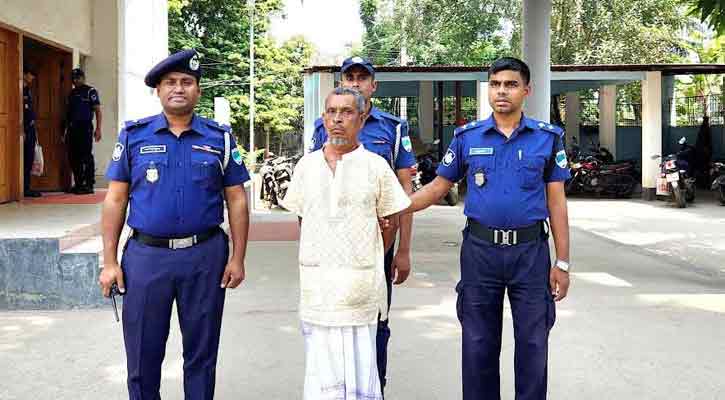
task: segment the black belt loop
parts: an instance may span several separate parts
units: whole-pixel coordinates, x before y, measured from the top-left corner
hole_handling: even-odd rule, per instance
[[[175,250],[192,247],[205,241],[211,238],[220,232],[223,232],[221,228],[217,226],[202,233],[186,237],[174,238],[164,238],[145,234],[134,229],[131,237],[142,243],[154,247],[166,248]]]
[[[548,237],[548,225],[545,221],[541,221],[529,226],[516,229],[502,229],[485,227],[469,217],[467,221],[467,226],[471,234],[480,239],[497,245],[506,246],[514,246],[523,243],[529,242],[544,237]]]

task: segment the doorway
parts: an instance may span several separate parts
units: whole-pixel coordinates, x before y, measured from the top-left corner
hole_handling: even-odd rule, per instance
[[[31,88],[36,114],[36,126],[38,141],[43,149],[44,171],[42,176],[33,176],[31,186],[34,190],[45,191],[60,191],[69,189],[71,178],[66,146],[63,140],[63,134],[62,125],[64,118],[66,100],[71,90],[71,82],[70,77],[72,66],[72,54],[29,38],[23,38],[23,63],[33,67],[38,75]]]
[[[17,200],[19,195],[20,178],[20,99],[19,84],[20,80],[18,42],[20,37],[17,33],[0,28],[0,203]]]

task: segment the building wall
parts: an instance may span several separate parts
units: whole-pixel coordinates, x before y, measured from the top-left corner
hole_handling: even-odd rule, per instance
[[[65,0],[61,1],[55,0],[3,0],[0,9],[0,23],[7,25],[14,29],[27,32],[34,37],[68,49],[76,49],[85,54],[91,53],[92,45],[91,33],[92,29],[92,3],[106,3],[113,4],[117,0]]]

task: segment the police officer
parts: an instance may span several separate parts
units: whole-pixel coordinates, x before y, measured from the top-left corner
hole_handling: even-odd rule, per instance
[[[432,204],[445,195],[454,182],[465,178],[468,185],[464,214],[468,217],[461,251],[461,279],[456,288],[458,293],[457,310],[463,333],[463,400],[500,399],[500,358],[504,291],[508,292],[513,320],[515,341],[515,388],[517,400],[545,399],[547,391],[547,369],[548,337],[555,320],[555,303],[566,296],[569,285],[569,235],[567,207],[563,183],[569,176],[561,128],[525,117],[522,112],[522,105],[530,90],[530,71],[526,64],[515,58],[503,58],[494,62],[489,69],[488,98],[494,113],[487,119],[471,123],[457,129],[454,137],[438,169],[436,178],[413,195],[412,210],[420,210]],[[556,264],[551,268],[548,240],[549,231],[553,234],[556,253]]]
[[[23,171],[24,183],[24,197],[41,197],[41,193],[31,190],[30,186],[31,182],[31,172],[35,154],[35,147],[37,143],[36,122],[36,118],[31,90],[31,86],[37,75],[31,67],[24,65],[23,78],[23,117],[24,139],[24,167]]]
[[[93,193],[93,187],[95,183],[95,164],[92,152],[93,140],[97,142],[101,140],[101,130],[102,116],[98,91],[85,83],[85,74],[83,70],[77,68],[72,70],[72,77],[73,88],[68,98],[66,118],[66,137],[68,145],[68,153],[75,184],[71,192],[78,194],[88,194]],[[95,131],[93,125],[93,117],[95,113],[96,122]]]
[[[416,162],[412,149],[412,144],[408,134],[408,126],[406,122],[373,106],[370,100],[377,87],[374,68],[370,61],[360,57],[351,57],[343,61],[341,68],[341,86],[358,90],[367,100],[366,121],[359,135],[359,140],[366,149],[383,157],[395,172],[406,193],[412,193],[412,182],[410,169]],[[385,268],[388,297],[388,308],[391,306],[392,283],[401,284],[407,279],[411,269],[410,250],[412,223],[412,214],[407,214],[400,217],[400,241],[396,253],[393,245],[385,255]],[[378,322],[377,339],[377,362],[382,388],[386,387],[387,349],[390,334],[388,319]],[[324,127],[323,119],[319,118],[315,123],[315,130],[312,140],[312,151],[321,149],[328,137]]]
[[[170,322],[172,303],[176,302],[183,340],[185,398],[196,400],[213,399],[215,374],[225,290],[236,288],[245,277],[244,261],[249,221],[244,184],[250,178],[228,127],[193,113],[201,94],[199,83],[201,72],[198,54],[193,50],[186,50],[172,55],[155,66],[145,77],[146,85],[156,89],[163,108],[161,114],[126,123],[119,135],[107,173],[109,188],[103,207],[102,224],[104,243],[104,265],[99,281],[104,295],[108,297],[113,283],[117,283],[120,292],[125,294],[123,308],[123,328],[127,359],[129,398],[134,399],[158,399],[162,366]],[[124,250],[121,267],[117,262],[117,248],[129,201],[130,205],[128,224],[134,231]],[[228,237],[219,226],[222,222],[225,198],[234,252],[229,258]]]

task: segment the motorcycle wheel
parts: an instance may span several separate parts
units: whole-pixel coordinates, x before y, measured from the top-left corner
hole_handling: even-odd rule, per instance
[[[458,203],[459,199],[458,192],[456,188],[452,187],[448,192],[445,197],[445,199],[446,203],[450,206],[454,206]]]
[[[685,192],[684,194],[685,189],[681,188],[673,189],[671,187],[672,191],[673,196],[674,194],[674,199],[676,204],[678,208],[684,208],[687,206],[686,197]]]

